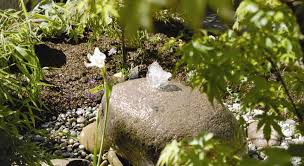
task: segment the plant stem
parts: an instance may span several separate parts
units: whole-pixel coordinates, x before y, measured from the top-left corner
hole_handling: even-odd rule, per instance
[[[123,26],[122,29],[121,40],[122,44],[121,47],[123,59],[123,67],[125,68],[126,67],[127,55],[126,49],[125,46],[125,31]]]
[[[101,111],[99,111],[97,112],[96,123],[96,127],[95,136],[94,151],[93,166],[97,166],[97,152],[98,138],[99,133],[98,130],[99,132],[98,127],[99,129],[100,114]]]
[[[100,146],[98,159],[97,166],[99,166],[101,162],[101,157],[103,150],[104,143],[106,138],[106,131],[108,118],[109,112],[109,105],[111,89],[110,86],[107,81],[105,68],[103,68],[104,83],[105,93],[106,96],[105,97],[106,101],[104,117],[103,119],[102,134]]]

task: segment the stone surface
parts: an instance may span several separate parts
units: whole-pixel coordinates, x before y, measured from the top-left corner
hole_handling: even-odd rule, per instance
[[[82,132],[80,134],[79,141],[81,145],[80,144],[79,149],[85,149],[91,152],[93,152],[94,148],[94,145],[96,133],[96,122],[94,122],[90,124],[83,128]]]
[[[119,73],[115,73],[112,77],[112,80],[116,83],[120,83],[125,81],[125,77],[123,73],[121,72],[117,72]]]
[[[139,76],[139,66],[137,66],[133,68],[129,71],[129,76],[128,74],[129,79],[137,79]]]
[[[65,159],[55,159],[51,160],[51,163],[55,166],[89,166],[91,165],[89,161],[88,160],[73,158],[69,158]],[[45,163],[41,163],[41,166],[49,166],[49,165]]]
[[[267,141],[264,136],[263,131],[263,126],[262,128],[258,130],[257,127],[258,121],[253,121],[255,122],[250,123],[248,127],[248,137],[251,142],[256,146],[260,148],[264,148],[270,146],[276,146],[280,145],[281,136],[280,136],[278,132],[276,132],[273,128],[272,130],[270,139],[267,143]]]
[[[111,96],[109,121],[107,131],[106,148],[113,147],[119,155],[129,160],[134,165],[153,165],[157,160],[161,151],[165,145],[175,139],[181,139],[195,136],[202,132],[213,132],[217,138],[230,143],[242,144],[244,140],[239,132],[239,127],[231,112],[227,111],[217,104],[213,107],[209,102],[206,96],[201,94],[197,91],[174,81],[170,81],[168,85],[164,87],[160,90],[151,88],[146,79],[145,78],[127,81],[114,86]],[[91,152],[94,142],[95,124],[86,127],[81,134],[80,138],[80,142],[86,146]]]

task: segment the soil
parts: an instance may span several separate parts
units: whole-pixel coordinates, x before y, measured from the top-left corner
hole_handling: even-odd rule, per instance
[[[86,68],[84,64],[87,60],[87,53],[93,53],[95,47],[99,47],[99,49],[107,55],[106,64],[109,77],[120,71],[122,64],[121,45],[121,41],[107,37],[103,37],[94,43],[84,42],[77,44],[70,43],[63,40],[50,40],[41,45],[36,46],[36,53],[43,68],[44,78],[42,81],[50,85],[43,88],[41,94],[42,101],[48,109],[59,112],[86,106],[94,106],[101,101],[102,92],[98,94],[92,94],[88,91],[103,82],[98,68]],[[129,68],[137,66],[139,67],[139,77],[145,77],[148,65],[156,61],[166,70],[172,72],[180,56],[176,55],[176,47],[166,50],[162,49],[165,43],[169,41],[170,38],[163,34],[148,34],[152,37],[156,37],[160,40],[153,42],[147,40],[142,42],[129,44],[126,48],[128,56],[127,63],[128,70]],[[113,55],[109,55],[108,53],[111,48],[115,48],[118,52]],[[182,80],[184,76],[178,75],[177,79]]]

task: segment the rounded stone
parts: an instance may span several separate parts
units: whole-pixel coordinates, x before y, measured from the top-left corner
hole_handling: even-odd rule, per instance
[[[74,143],[74,139],[69,139],[68,144],[71,145]]]
[[[201,94],[198,90],[194,90],[175,81],[170,81],[168,85],[161,89],[152,89],[147,81],[144,77],[143,79],[130,80],[114,86],[111,96],[110,105],[110,111],[107,132],[107,137],[105,145],[106,149],[111,145],[115,145],[115,149],[119,155],[129,160],[132,165],[152,165],[156,163],[160,153],[163,148],[174,139],[179,140],[195,136],[203,132],[212,132],[215,136],[223,141],[228,142],[239,147],[245,142],[239,129],[237,122],[232,113],[221,107],[222,106],[214,102],[214,106],[209,102],[207,96]],[[87,142],[93,144],[94,132],[96,128],[94,124],[87,127],[92,129],[83,130],[81,134],[91,138],[83,139]],[[90,148],[94,145],[85,146]],[[90,134],[84,132],[87,130]],[[83,144],[80,138],[81,145]]]
[[[77,123],[80,123],[81,124],[85,122],[85,118],[83,116],[79,116],[81,117],[77,118]]]
[[[83,115],[84,111],[83,109],[78,109],[76,112],[76,114],[80,116],[81,115]]]
[[[65,153],[62,153],[62,156],[66,158],[71,156],[71,154],[67,152],[63,152]]]
[[[92,122],[96,121],[96,120],[95,116],[94,118],[89,119],[89,123],[93,123]]]
[[[88,118],[91,119],[97,116],[95,115],[97,114],[91,113],[89,115],[88,113]]]
[[[73,150],[72,147],[67,147],[67,151],[70,152],[74,151]]]
[[[77,148],[78,146],[79,148],[80,143],[77,142],[73,144],[73,149]]]
[[[72,113],[71,111],[67,111],[66,114],[67,117],[70,117]]]
[[[79,141],[81,145],[79,145],[79,150],[80,148],[80,146],[91,152],[93,152],[95,144],[94,145],[96,134],[96,122],[95,122],[93,123],[92,123],[88,125],[83,128],[81,134],[80,132],[80,136]],[[99,150],[99,145],[97,146],[98,148]]]
[[[78,134],[73,130],[71,130],[70,133],[71,136],[76,136]]]
[[[64,120],[66,117],[66,115],[64,114],[60,114],[60,116],[59,117]]]
[[[69,129],[68,128],[64,128],[62,132],[66,134],[69,133]]]
[[[69,121],[71,123],[76,122],[76,118],[70,118]]]
[[[276,146],[280,145],[281,136],[280,136],[278,132],[277,132],[272,128],[271,132],[271,136],[269,141],[266,140],[263,131],[263,127],[258,130],[257,125],[258,125],[258,121],[253,121],[255,122],[250,123],[247,130],[248,138],[253,144],[259,148],[263,148],[271,146]]]
[[[79,144],[79,148],[80,150],[84,150],[85,148],[85,146],[81,144],[80,146]]]
[[[83,157],[87,157],[85,156],[87,155],[85,151],[80,151],[80,155]]]

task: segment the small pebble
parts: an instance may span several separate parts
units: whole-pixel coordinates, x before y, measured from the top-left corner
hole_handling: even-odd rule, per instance
[[[78,142],[74,143],[72,147],[74,148],[72,149],[78,148],[80,144],[81,143]]]
[[[66,158],[71,156],[71,154],[67,152],[63,152],[65,153],[62,153],[62,156]]]
[[[74,140],[73,139],[69,139],[68,144],[72,145],[74,142]]]
[[[83,115],[84,111],[83,109],[80,109],[76,111],[76,114],[80,116],[81,115]]]
[[[65,128],[62,132],[66,134],[69,133],[69,129],[67,128]]]
[[[70,152],[74,151],[73,150],[72,147],[67,147],[67,151]]]
[[[89,118],[89,123],[91,123],[97,120],[95,119],[97,118],[91,118],[90,120]]]
[[[86,149],[85,148],[84,145],[79,145],[79,149],[82,150]]]
[[[72,113],[71,111],[67,111],[66,116],[69,117],[73,114]]]
[[[66,117],[66,115],[64,114],[60,114],[60,116],[59,117],[63,119],[67,118]]]
[[[70,135],[72,136],[76,136],[77,134],[74,130],[70,130]]]
[[[76,122],[76,118],[70,118],[68,121],[71,123]]]
[[[88,119],[94,118],[96,115],[92,113],[88,114]]]
[[[78,118],[77,119],[77,123],[80,123],[81,124],[85,122],[85,118],[82,116]]]
[[[86,152],[84,151],[80,151],[80,153],[82,157],[86,157]]]
[[[302,164],[302,160],[301,157],[292,157],[291,160],[292,165],[297,166],[301,165]]]

